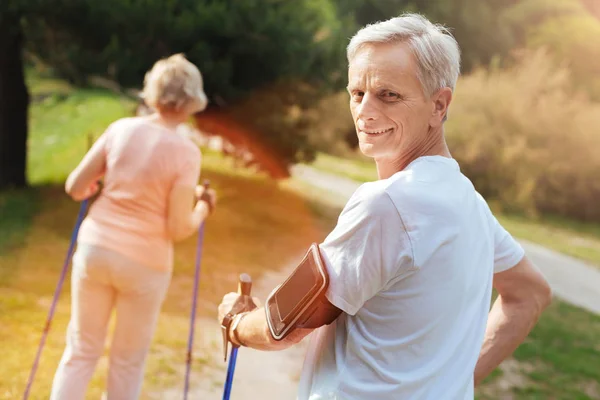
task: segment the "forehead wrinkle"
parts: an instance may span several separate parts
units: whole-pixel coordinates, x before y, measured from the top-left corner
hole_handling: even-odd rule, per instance
[[[418,84],[420,89],[420,82],[417,75],[417,70],[414,58],[411,51],[402,43],[396,43],[394,44],[379,44],[367,45],[358,51],[354,58],[350,61],[348,70],[349,80],[348,88],[351,89],[356,86],[365,86],[375,90],[386,88],[394,88],[399,89],[408,85]]]

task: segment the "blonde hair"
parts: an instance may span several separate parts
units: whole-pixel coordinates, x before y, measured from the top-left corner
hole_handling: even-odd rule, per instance
[[[152,69],[147,72],[144,79],[144,88],[141,95],[147,105],[162,112],[182,112],[193,113],[201,111],[206,107],[208,101],[203,89],[203,81],[202,76],[199,70],[194,64],[187,60],[183,54],[176,54],[167,58],[159,60],[153,65]]]

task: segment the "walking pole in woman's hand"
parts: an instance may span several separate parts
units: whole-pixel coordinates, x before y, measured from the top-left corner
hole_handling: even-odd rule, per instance
[[[87,209],[89,200],[87,199],[81,202],[78,215],[72,234],[69,246],[55,291],[39,345],[32,368],[30,372],[23,398],[25,400],[29,398],[30,391],[33,383],[39,362],[51,325],[53,319],[56,306],[61,293],[62,288],[73,254],[76,244],[79,230]]]
[[[238,286],[238,293],[240,296],[234,305],[230,315],[234,315],[253,310],[256,306],[251,296],[252,281],[250,276],[244,273],[240,275]],[[233,379],[237,358],[238,346],[232,343],[232,347],[230,355],[223,395],[223,400],[229,400],[231,393]],[[223,330],[224,349],[225,357],[227,353],[227,345],[229,341],[228,335],[229,327],[225,326]]]
[[[185,380],[184,391],[184,399],[188,399],[189,381],[191,368],[194,333],[195,321],[197,302],[197,298],[199,287],[200,268],[202,253],[202,247],[204,232],[204,222],[202,222],[199,228],[196,253],[195,270],[193,293],[191,314],[190,315],[190,326],[187,351]],[[209,187],[209,182],[207,179],[204,183],[205,192]]]

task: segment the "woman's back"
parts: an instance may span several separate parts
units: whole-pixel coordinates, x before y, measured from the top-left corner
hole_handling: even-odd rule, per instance
[[[173,244],[167,228],[169,194],[175,184],[195,184],[198,180],[200,169],[200,153],[198,148],[188,139],[144,117],[121,119],[112,124],[93,146],[105,153],[106,169],[104,177],[104,188],[92,207],[80,230],[79,242],[91,244],[113,250],[145,265],[159,269],[168,269],[172,267],[172,252]]]

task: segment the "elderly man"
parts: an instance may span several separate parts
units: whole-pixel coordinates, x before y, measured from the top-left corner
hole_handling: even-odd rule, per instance
[[[293,345],[312,332],[297,399],[474,399],[474,387],[522,343],[552,298],[546,280],[524,254],[523,249],[500,224],[450,154],[444,138],[444,125],[459,72],[460,57],[457,43],[447,31],[419,15],[409,14],[364,27],[353,37],[347,49],[350,106],[362,152],[376,161],[379,180],[363,184],[348,201],[333,232],[304,259],[312,259],[313,270],[321,259],[327,278],[320,281],[326,288],[310,324],[296,324],[283,338],[276,335],[292,318],[287,317],[298,301],[314,294],[311,288],[300,294],[302,282],[313,279],[310,274],[295,274],[293,287],[276,301],[248,313],[229,312],[238,295],[228,293],[219,308],[219,320],[229,313],[223,324],[232,343],[264,350],[278,350]],[[499,293],[490,312],[492,287]]]

